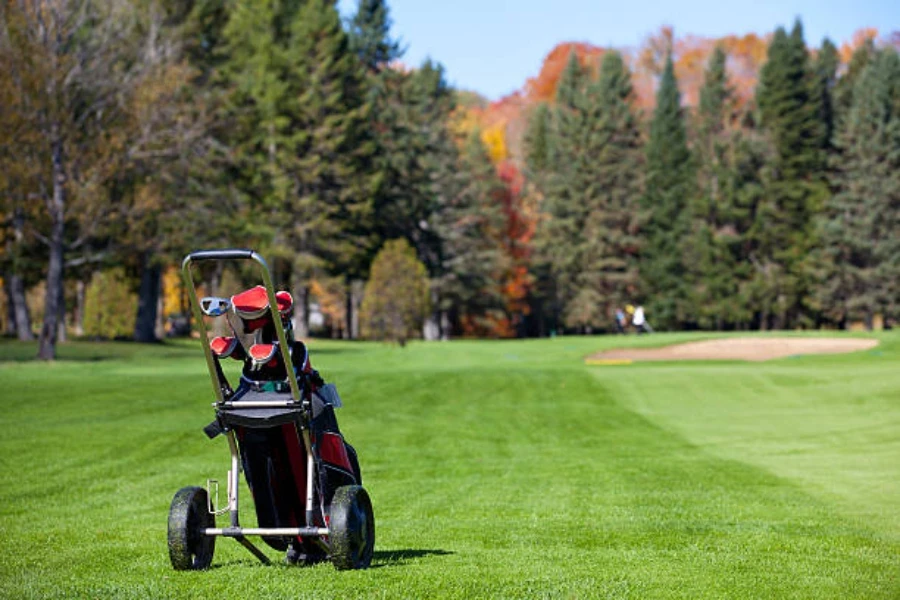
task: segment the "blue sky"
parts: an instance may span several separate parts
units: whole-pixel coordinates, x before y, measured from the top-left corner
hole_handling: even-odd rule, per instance
[[[428,56],[444,65],[449,81],[458,87],[476,91],[493,100],[522,87],[527,78],[536,75],[545,56],[558,43],[564,41],[583,41],[603,46],[635,47],[662,25],[673,25],[676,37],[691,34],[707,37],[717,37],[728,34],[769,33],[779,25],[790,27],[797,16],[802,19],[807,45],[818,45],[826,35],[839,44],[850,39],[854,31],[862,27],[876,27],[883,33],[900,29],[900,0],[746,0],[739,2],[704,0],[687,0],[668,2],[661,0],[628,1],[566,0],[389,0],[394,36],[401,39],[407,49],[403,61],[415,67]],[[346,16],[355,12],[357,0],[338,0],[339,11]]]

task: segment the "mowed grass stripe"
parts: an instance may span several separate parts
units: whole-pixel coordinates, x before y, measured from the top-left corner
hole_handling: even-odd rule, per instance
[[[842,506],[844,513],[895,539],[900,535],[900,514],[896,509],[900,491],[900,377],[897,335],[887,336],[877,351],[852,354],[844,357],[812,357],[761,364],[684,365],[680,368],[643,366],[641,372],[627,381],[610,378],[595,370],[593,375],[610,386],[618,400],[655,422],[715,455],[752,464],[797,483],[809,492]]]
[[[399,597],[714,597],[896,597],[898,536],[879,532],[879,522],[853,517],[797,481],[759,465],[731,457],[646,413],[647,406],[684,404],[684,411],[695,410],[687,381],[672,379],[655,391],[639,385],[658,373],[620,370],[620,379],[599,378],[579,362],[586,340],[544,342],[437,344],[408,353],[404,365],[396,348],[325,343],[319,364],[339,385],[348,407],[339,412],[342,428],[360,452],[367,487],[373,496],[378,524],[376,568],[360,573],[336,573],[328,564],[310,569],[262,566],[230,540],[221,540],[210,573],[173,573],[165,551],[165,516],[172,494],[183,485],[202,484],[208,475],[224,479],[228,455],[222,440],[207,441],[199,429],[212,417],[202,358],[176,348],[83,364],[0,366],[0,382],[6,390],[26,385],[34,403],[16,402],[2,417],[3,486],[0,492],[0,593],[6,597],[264,597],[268,598]],[[643,410],[621,395],[624,388],[645,390]]]

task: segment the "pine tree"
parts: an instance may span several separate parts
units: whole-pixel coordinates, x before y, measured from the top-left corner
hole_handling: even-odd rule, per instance
[[[365,68],[370,72],[375,73],[382,71],[392,62],[402,56],[403,52],[399,43],[390,37],[391,20],[389,16],[389,9],[385,0],[360,0],[357,11],[350,23],[350,28],[349,32],[352,48]]]
[[[552,328],[564,326],[569,304],[578,292],[580,263],[579,253],[583,247],[582,230],[588,213],[583,198],[583,174],[589,167],[590,158],[583,150],[582,142],[585,135],[584,111],[588,76],[573,51],[562,73],[557,90],[556,104],[552,113],[550,134],[547,146],[547,174],[544,183],[542,211],[544,215],[535,238],[538,263],[544,265],[547,275],[541,294],[549,299]]]
[[[727,54],[718,45],[710,58],[701,90],[697,114],[697,128],[695,150],[698,180],[697,196],[690,205],[691,229],[686,241],[686,279],[690,287],[690,299],[697,326],[721,329],[731,316],[727,305],[737,293],[738,281],[734,274],[736,265],[727,243],[728,235],[737,232],[726,229],[729,221],[729,186],[731,175],[728,164],[731,133],[727,131],[733,103],[733,93],[728,83],[726,69]]]
[[[370,213],[373,182],[369,161],[374,149],[367,132],[367,111],[361,66],[353,53],[333,3],[323,0],[308,0],[300,5],[289,2],[237,2],[225,32],[229,62],[223,68],[233,87],[235,155],[241,160],[242,186],[257,217],[265,216],[273,256],[292,263],[295,310],[301,336],[306,330],[309,279],[317,272],[359,272],[369,244],[364,225]]]
[[[552,325],[585,332],[609,327],[616,310],[636,295],[639,285],[636,260],[639,247],[640,212],[638,203],[642,189],[642,157],[638,120],[632,108],[633,94],[630,74],[618,52],[605,53],[598,78],[591,78],[572,53],[561,77],[553,112],[536,108],[525,138],[526,166],[529,177],[540,187],[544,216],[535,239],[539,261],[536,267],[541,300],[549,299],[553,307]]]
[[[857,80],[875,55],[874,41],[869,37],[854,51],[844,73],[836,82],[833,95],[835,128],[839,129],[842,123],[843,118],[848,114],[853,103],[853,98]]]
[[[374,232],[377,239],[406,238],[412,245],[434,281],[430,305],[435,312],[426,319],[425,339],[432,340],[449,335],[449,315],[443,314],[448,304],[441,300],[440,280],[444,275],[444,261],[438,221],[442,207],[453,204],[465,182],[459,167],[459,151],[449,127],[449,118],[456,105],[455,93],[445,81],[443,66],[428,60],[419,68],[409,73],[386,69],[382,74],[377,105],[378,154],[376,158],[379,186],[374,196]]]
[[[753,314],[753,295],[749,232],[752,226],[755,209],[764,197],[763,184],[769,145],[757,129],[752,107],[738,109],[725,69],[727,55],[718,47],[710,57],[696,115],[694,152],[697,166],[697,190],[691,205],[691,229],[686,245],[687,279],[690,285],[690,300],[697,327],[718,329],[748,327]]]
[[[818,105],[818,119],[822,126],[822,138],[821,147],[826,153],[831,150],[835,129],[835,108],[834,91],[837,80],[837,72],[840,62],[837,49],[827,37],[822,43],[812,67],[814,75],[812,99]]]
[[[578,291],[566,311],[568,325],[586,328],[609,327],[614,318],[615,310],[634,298],[639,288],[637,257],[640,246],[639,231],[641,225],[639,203],[642,190],[642,152],[638,120],[632,109],[633,95],[630,75],[619,53],[611,51],[604,54],[598,81],[588,87],[584,109],[585,119],[585,136],[583,148],[588,159],[577,183],[583,190],[583,199],[587,213],[581,232],[580,267],[577,279]]]
[[[488,320],[499,318],[504,306],[500,288],[501,276],[506,270],[505,258],[501,251],[501,237],[504,221],[500,199],[503,187],[481,137],[481,132],[476,127],[465,142],[459,166],[464,184],[457,193],[441,205],[432,219],[441,242],[440,302],[455,330],[459,332],[462,321],[476,331],[489,331]]]
[[[429,222],[445,199],[454,197],[461,183],[457,173],[458,151],[447,125],[450,114],[455,106],[454,94],[445,79],[443,67],[429,60],[411,73],[389,72],[387,96],[380,110],[379,121],[385,129],[380,138],[380,188],[375,197],[375,226],[378,236],[383,239],[405,238],[411,243],[431,275],[437,276],[440,270],[439,239]]]
[[[820,119],[820,107],[813,94],[814,80],[803,38],[802,27],[798,20],[789,37],[781,27],[776,32],[768,51],[768,61],[762,70],[757,91],[757,98],[763,125],[773,141],[774,155],[770,165],[774,175],[768,191],[768,200],[759,208],[753,234],[756,246],[757,282],[761,303],[760,325],[765,328],[771,324],[778,328],[811,322],[814,307],[810,305],[813,274],[810,267],[809,256],[816,243],[812,225],[814,217],[821,209],[827,190],[824,180],[824,125]]]
[[[900,58],[895,50],[887,48],[876,54],[858,77],[853,94],[853,102],[839,132],[836,143],[841,157],[835,161],[834,185],[838,193],[828,203],[823,235],[831,267],[819,294],[832,318],[843,323],[850,319],[863,318],[870,328],[874,315],[881,312],[895,320],[900,314],[900,240],[896,234],[900,229]]]
[[[528,118],[527,127],[523,137],[524,159],[523,173],[525,177],[524,193],[530,204],[539,210],[543,206],[549,171],[552,113],[548,104],[543,102],[534,107]],[[553,305],[551,276],[549,266],[542,258],[539,250],[541,222],[538,218],[537,232],[532,240],[533,250],[530,254],[528,268],[533,277],[533,282],[529,295],[529,303],[532,316],[530,320],[539,335],[545,335],[548,324],[546,312],[548,307]]]
[[[525,149],[525,168],[528,175],[532,180],[537,180],[547,172],[550,151],[549,147],[550,125],[551,112],[546,103],[539,103],[529,115],[527,128],[523,140],[523,145]]]
[[[645,230],[645,245],[641,257],[641,274],[647,299],[648,315],[659,328],[675,327],[690,320],[687,283],[685,279],[684,241],[689,229],[688,203],[693,191],[694,168],[687,145],[685,125],[671,55],[666,60],[659,87],[647,145],[647,182],[643,205],[648,214]]]

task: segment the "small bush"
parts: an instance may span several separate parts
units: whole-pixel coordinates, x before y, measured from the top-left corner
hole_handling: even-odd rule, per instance
[[[98,338],[120,338],[133,336],[137,309],[137,296],[133,291],[123,269],[118,268],[110,270],[95,272],[85,292],[84,332],[86,336]]]
[[[360,314],[363,335],[369,339],[397,341],[402,347],[408,339],[419,336],[428,308],[428,291],[429,281],[425,266],[417,259],[414,249],[404,239],[388,241],[372,262],[370,278],[366,284]]]

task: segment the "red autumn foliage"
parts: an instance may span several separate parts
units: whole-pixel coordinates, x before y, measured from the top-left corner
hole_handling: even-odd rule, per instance
[[[532,248],[531,244],[537,225],[537,212],[534,207],[530,206],[524,193],[524,177],[511,161],[506,161],[498,165],[498,175],[504,183],[504,192],[500,199],[506,219],[506,230],[504,234],[503,246],[509,261],[509,266],[502,279],[502,292],[506,300],[506,311],[512,321],[510,334],[515,334],[514,328],[522,318],[530,312],[528,297],[531,288],[532,278],[529,269]]]

